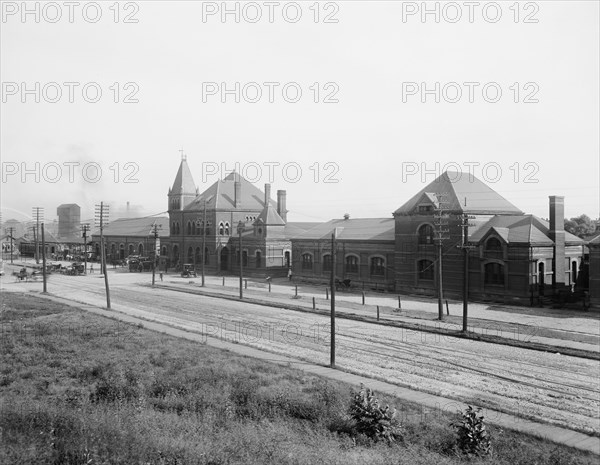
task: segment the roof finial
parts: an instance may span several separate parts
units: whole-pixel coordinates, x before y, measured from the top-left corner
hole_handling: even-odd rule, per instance
[[[182,147],[181,149],[179,149],[180,154],[181,152],[181,159],[182,161],[186,161],[187,157],[184,153],[184,149]]]

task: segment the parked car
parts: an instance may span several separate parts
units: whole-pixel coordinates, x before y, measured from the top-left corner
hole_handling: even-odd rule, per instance
[[[185,278],[192,277],[197,277],[197,275],[193,264],[184,264],[182,269],[181,276]]]

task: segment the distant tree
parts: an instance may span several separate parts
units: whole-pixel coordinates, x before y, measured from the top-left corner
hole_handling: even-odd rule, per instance
[[[594,223],[589,216],[583,214],[579,216],[569,219],[565,219],[564,227],[566,231],[577,236],[582,238],[589,235],[594,233],[596,228]]]

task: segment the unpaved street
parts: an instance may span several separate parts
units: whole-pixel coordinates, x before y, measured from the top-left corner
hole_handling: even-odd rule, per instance
[[[540,419],[585,432],[600,434],[599,409],[598,361],[468,340],[348,320],[340,319],[336,320],[337,366],[341,369],[374,377],[399,385],[522,416]],[[324,365],[329,364],[329,317],[234,301],[150,288],[133,284],[129,275],[110,274],[112,310],[202,333],[208,337],[217,337],[269,351]],[[98,275],[75,277],[52,275],[48,290],[58,296],[100,306],[106,305],[103,278]],[[15,283],[3,278],[3,290],[42,290],[39,283]]]

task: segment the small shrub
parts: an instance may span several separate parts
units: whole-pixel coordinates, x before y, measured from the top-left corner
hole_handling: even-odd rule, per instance
[[[456,429],[458,434],[457,441],[457,445],[460,450],[467,455],[481,457],[489,455],[491,451],[491,439],[486,427],[483,415],[480,415],[481,408],[475,409],[470,405],[466,410],[460,413],[461,417],[459,421],[450,424]]]
[[[353,394],[352,403],[350,407],[350,415],[355,423],[355,432],[359,435],[363,435],[375,441],[384,440],[391,443],[402,436],[401,426],[396,417],[396,410],[386,405],[383,409],[380,405],[372,390],[361,385],[360,391]]]

